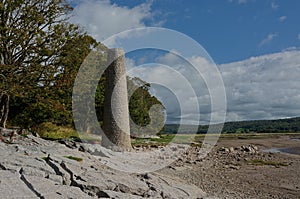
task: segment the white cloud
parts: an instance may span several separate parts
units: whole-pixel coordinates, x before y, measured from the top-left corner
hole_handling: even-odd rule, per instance
[[[279,20],[281,23],[285,21],[287,18],[287,16],[281,16],[279,19]]]
[[[271,8],[274,10],[276,10],[280,7],[279,6],[276,2],[272,2],[271,4]]]
[[[254,2],[256,0],[227,0],[231,3],[237,2],[239,4],[246,4],[250,2]]]
[[[226,121],[239,120],[271,119],[300,116],[300,50],[295,49],[267,55],[250,58],[242,61],[219,65],[220,70],[224,81],[227,98],[227,114]],[[187,64],[181,61],[175,56],[171,54],[166,54],[157,58],[157,62],[170,66],[184,76],[190,82],[194,89],[196,96],[189,92],[186,92],[186,85],[175,76],[175,73],[171,73],[161,65],[157,65],[149,68],[149,66],[139,66],[143,69],[130,75],[139,77],[146,80],[152,78],[158,81],[162,81],[167,85],[171,85],[176,94],[179,99],[184,99],[183,106],[186,110],[184,114],[179,110],[178,103],[175,99],[174,93],[155,87],[154,92],[158,98],[164,102],[168,112],[168,122],[178,122],[178,118],[182,118],[185,123],[196,124],[196,118],[200,117],[200,122],[209,122],[211,114],[211,101],[210,94],[204,80],[195,75],[195,71],[191,70]],[[200,57],[191,57],[187,60],[201,64],[204,70],[210,67],[210,64]],[[200,111],[195,108],[195,100],[199,102]],[[151,68],[151,72],[147,71]],[[133,64],[131,59],[130,63]]]
[[[150,21],[154,24],[160,24],[160,21],[154,21],[154,15],[151,9],[152,1],[148,1],[137,6],[132,8],[127,7],[123,6],[119,6],[110,2],[110,0],[89,0],[85,1],[81,1],[77,2],[73,12],[73,17],[71,18],[71,22],[78,24],[85,28],[85,30],[99,41],[102,41],[112,35],[132,28],[145,27],[145,21]]]
[[[220,65],[220,69],[224,80],[227,95],[228,109],[227,120],[239,120],[262,119],[271,119],[289,117],[300,116],[300,81],[299,77],[300,73],[300,53],[299,49],[294,51],[288,51],[251,58],[243,61]]]
[[[278,34],[276,33],[272,33],[270,34],[260,42],[258,46],[261,47],[266,44],[271,42],[274,38],[278,36]]]
[[[156,59],[153,66],[146,65],[139,66],[140,70],[130,71],[129,76],[136,76],[146,81],[155,82],[159,82],[170,90],[169,91],[156,87],[150,91],[154,94],[162,101],[167,110],[169,123],[179,122],[180,118],[182,123],[192,124],[203,123],[207,123],[210,121],[212,108],[210,107],[211,100],[209,91],[217,94],[214,99],[215,100],[214,114],[220,117],[214,117],[214,121],[218,122],[222,121],[222,114],[216,113],[222,109],[219,105],[226,101],[226,97],[218,97],[221,95],[217,92],[219,88],[217,81],[218,77],[214,75],[212,70],[213,64],[208,61],[203,57],[196,56],[188,57],[186,60],[182,59],[175,51],[159,55]],[[171,67],[175,72],[171,71],[165,67],[167,66]],[[128,62],[132,67],[132,60],[128,58]],[[196,66],[200,73],[194,68]],[[210,87],[208,91],[207,82]],[[217,102],[218,100],[222,100],[221,103]],[[179,102],[181,103],[181,107],[179,107]]]
[[[286,48],[282,50],[282,52],[289,51],[295,51],[300,50],[300,47],[291,46],[291,47]]]

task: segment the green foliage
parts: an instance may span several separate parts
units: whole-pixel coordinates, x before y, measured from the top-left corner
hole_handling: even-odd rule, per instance
[[[48,158],[48,157],[43,156],[45,157],[41,157],[41,160],[42,158],[45,162]]]
[[[34,99],[29,99],[29,97],[18,97],[14,96],[11,101],[10,122],[12,125],[16,125],[21,126],[25,128],[29,128],[40,124],[46,122],[50,122],[57,125],[68,125],[72,123],[72,116],[71,111],[66,109],[64,105],[60,101],[59,99],[54,99],[48,96],[46,96],[46,92],[42,92],[36,95]]]
[[[229,134],[237,134],[270,133],[295,133],[300,132],[300,116],[295,118],[286,119],[270,120],[264,120],[248,121],[226,122],[223,128],[222,133]],[[208,125],[197,126],[193,125],[181,125],[182,133],[191,134],[189,133],[205,134],[208,129]],[[166,124],[164,128],[164,133],[168,134],[177,133],[178,127],[179,129],[179,124]],[[195,132],[195,128],[197,131]]]
[[[171,142],[175,136],[173,135],[163,135],[158,138],[151,138],[150,141],[154,142],[163,143],[167,144]]]
[[[41,0],[10,0],[10,1],[0,1],[0,32],[1,36],[0,49],[1,60],[0,69],[0,73],[6,77],[6,85],[8,85],[8,93],[11,95],[26,95],[34,89],[38,87],[46,87],[51,85],[53,79],[58,70],[59,66],[55,64],[62,51],[62,48],[67,41],[80,34],[78,27],[67,22],[67,17],[72,8],[67,5],[65,0],[51,0],[47,1]]]
[[[77,162],[81,162],[84,160],[82,158],[71,156],[63,156],[66,158],[77,161]]]
[[[223,133],[238,133],[238,131],[242,131],[242,133],[256,132],[257,133],[283,133],[300,132],[300,118],[292,118],[288,119],[270,120],[247,121],[233,122],[229,122],[224,125]]]
[[[165,109],[161,102],[154,96],[153,96],[148,92],[151,86],[149,83],[145,82],[140,79],[135,77],[136,78],[127,78],[128,91],[129,95],[129,108],[130,116],[133,122],[130,123],[131,133],[132,134],[137,136],[142,135],[158,134],[163,130],[159,126],[163,127],[165,118],[164,117],[164,113]],[[147,126],[146,131],[142,128]],[[152,118],[151,114],[150,110],[152,110]]]
[[[17,125],[27,128],[48,121],[61,125],[66,124],[71,122],[70,103],[66,103],[63,99],[66,99],[70,92],[65,92],[70,86],[64,90],[58,89],[61,84],[61,79],[59,74],[64,74],[69,73],[70,76],[74,75],[71,70],[63,71],[73,67],[72,65],[79,67],[80,60],[84,55],[80,57],[86,50],[79,41],[91,38],[82,33],[76,25],[68,23],[68,15],[72,9],[68,5],[65,0],[51,0],[47,1],[41,0],[10,0],[10,1],[0,1],[0,55],[1,59],[0,68],[0,74],[5,77],[4,84],[0,84],[0,91],[5,90],[11,99],[10,108],[9,121],[11,125]],[[71,60],[71,52],[76,56],[76,60]],[[75,55],[76,48],[79,52]],[[73,78],[65,78],[66,81]]]
[[[72,128],[68,127],[64,127],[55,125],[49,122],[48,122],[35,126],[32,130],[36,131],[42,138],[54,140],[62,139],[67,138],[74,137],[78,137],[78,133]]]
[[[132,140],[132,145],[135,146],[150,146],[154,145],[159,146],[163,146],[168,144],[172,141],[175,136],[176,135],[162,135],[158,137],[160,138],[136,138]]]
[[[75,25],[68,22],[68,15],[72,9],[67,3],[67,0],[51,0],[47,1],[41,0],[11,0],[0,2],[0,55],[1,59],[0,68],[0,91],[6,91],[10,97],[10,109],[8,121],[10,125],[19,126],[25,128],[36,129],[41,136],[55,139],[75,136],[74,126],[72,107],[72,97],[75,78],[82,78],[77,76],[78,71],[83,63],[92,67],[90,71],[82,71],[92,78],[86,80],[87,85],[98,85],[97,88],[87,87],[81,87],[81,94],[87,98],[80,99],[84,101],[94,98],[96,106],[96,114],[101,125],[103,120],[105,75],[101,76],[99,83],[97,77],[99,67],[106,63],[107,47],[99,43],[82,31]],[[149,108],[156,104],[162,103],[149,93],[150,84],[143,82],[137,78],[128,79],[128,84],[137,87],[130,100],[130,114],[136,124],[144,126],[150,123]],[[92,115],[94,109],[93,104],[88,104],[82,107],[78,107],[77,114]],[[80,129],[84,132],[94,128],[88,122],[92,119],[86,116],[86,121]],[[95,96],[91,95],[95,89]],[[162,113],[161,109],[155,110]]]
[[[73,124],[72,111],[72,91],[75,79],[79,68],[88,54],[97,46],[102,49],[107,49],[103,45],[99,44],[91,37],[85,34],[81,35],[80,34],[66,42],[62,48],[61,55],[55,63],[59,69],[58,73],[53,77],[52,84],[47,86],[41,86],[34,89],[29,92],[24,96],[14,95],[12,98],[10,110],[9,120],[12,125],[16,125],[28,128],[38,125],[45,122],[50,122],[56,125],[63,126]],[[99,95],[103,97],[103,94]]]

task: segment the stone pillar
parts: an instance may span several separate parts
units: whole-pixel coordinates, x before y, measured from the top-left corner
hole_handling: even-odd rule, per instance
[[[105,136],[102,139],[102,146],[114,149],[115,150],[127,150],[127,151],[132,149],[131,144],[130,134],[128,101],[127,86],[124,51],[120,49],[110,49],[108,52],[107,62],[111,65],[105,70],[106,78],[104,108],[103,128]],[[111,95],[114,93],[114,96]]]

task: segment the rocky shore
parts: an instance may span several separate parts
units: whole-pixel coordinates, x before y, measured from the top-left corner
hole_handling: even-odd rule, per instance
[[[300,156],[295,154],[265,152],[268,148],[277,147],[281,148],[286,147],[299,146],[300,142],[293,140],[288,137],[275,138],[240,140],[220,140],[211,153],[203,159],[197,159],[197,155],[199,148],[195,147],[190,150],[187,156],[180,161],[176,162],[168,168],[163,169],[162,172],[168,175],[179,177],[184,180],[199,187],[211,197],[222,198],[268,198],[287,199],[300,197]]]
[[[130,199],[135,198],[202,198],[208,196],[195,185],[189,184],[177,177],[165,175],[159,172],[140,174],[132,174],[111,169],[99,161],[101,153],[92,155],[94,145],[84,144],[67,141],[56,142],[52,141],[48,141],[29,135],[26,136],[14,135],[14,141],[5,138],[5,142],[0,142],[1,159],[0,162],[0,198],[85,198],[126,198]]]
[[[134,198],[266,198],[299,198],[300,192],[300,184],[299,180],[300,174],[300,156],[278,153],[263,152],[260,150],[272,146],[277,146],[291,142],[296,146],[299,141],[291,141],[285,138],[264,140],[244,140],[220,141],[208,155],[204,157],[200,155],[200,147],[191,147],[176,161],[164,168],[154,172],[146,173],[129,173],[116,170],[109,167],[100,160],[107,157],[99,151],[95,145],[65,140],[59,142],[46,140],[30,135],[15,135],[7,134],[2,137],[0,144],[1,157],[0,162],[0,198]]]

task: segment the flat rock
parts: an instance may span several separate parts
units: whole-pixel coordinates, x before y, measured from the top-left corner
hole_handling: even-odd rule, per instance
[[[0,198],[93,198],[155,198],[200,198],[206,196],[204,192],[196,186],[188,184],[180,179],[162,175],[155,172],[143,175],[115,170],[109,167],[99,160],[102,156],[101,152],[102,148],[96,145],[94,146],[86,144],[77,144],[71,147],[52,141],[48,141],[32,136],[26,138],[22,137],[11,144],[0,142]],[[84,150],[79,150],[79,146],[83,146]],[[91,155],[96,152],[97,154]]]
[[[0,170],[0,198],[4,199],[19,198],[38,198],[28,187],[20,178],[19,174],[18,173],[4,170]]]

